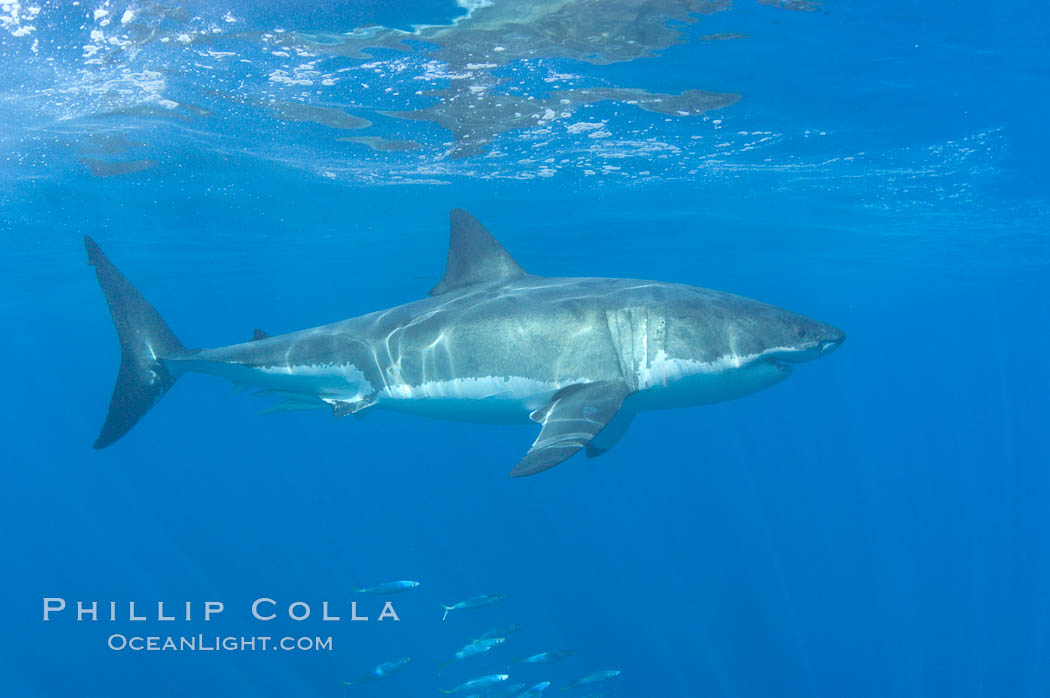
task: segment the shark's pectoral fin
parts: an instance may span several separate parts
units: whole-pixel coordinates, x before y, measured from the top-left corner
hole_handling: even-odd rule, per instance
[[[568,386],[554,395],[550,404],[533,413],[532,418],[543,425],[540,433],[527,454],[510,472],[510,476],[517,477],[532,475],[557,465],[588,445],[613,420],[630,390],[625,384],[617,382],[597,382]]]
[[[620,409],[608,425],[586,445],[586,456],[591,459],[606,453],[614,447],[622,437],[632,422],[636,413],[629,406]]]

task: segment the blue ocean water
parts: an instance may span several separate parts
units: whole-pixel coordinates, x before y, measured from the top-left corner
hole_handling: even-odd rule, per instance
[[[608,696],[1044,696],[1050,688],[1049,448],[1047,123],[1050,22],[1046,7],[1032,3],[646,2],[301,3],[7,2],[0,3],[0,220],[6,409],[0,517],[5,537],[3,664],[10,696],[428,696],[488,673],[509,673],[509,683],[552,681],[552,692],[591,670],[622,670],[591,693]],[[90,234],[189,346],[217,346],[317,325],[418,299],[442,276],[451,207],[475,213],[528,271],[543,275],[633,277],[682,282],[746,295],[840,326],[850,337],[841,349],[760,394],[708,407],[641,414],[615,449],[595,461],[578,457],[534,478],[506,477],[533,439],[534,429],[434,421],[382,411],[360,421],[311,412],[259,415],[264,403],[216,379],[188,374],[119,444],[93,452],[119,362],[119,345],[81,239]],[[136,652],[106,647],[110,635],[332,636],[331,652]],[[178,606],[192,601],[193,621],[74,621],[76,600]],[[525,626],[498,649],[437,671],[470,637],[511,622]],[[260,597],[311,604],[310,620],[253,621],[249,606]],[[422,585],[392,598],[401,620],[375,622],[383,601],[350,588],[402,578]],[[506,602],[441,618],[440,605],[487,593],[509,593]],[[401,656],[414,660],[393,678],[347,689],[341,684]],[[524,666],[511,658],[564,647],[577,653],[551,666]],[[64,597],[71,609],[43,623],[43,598]],[[223,601],[226,611],[206,624],[199,615],[206,600]],[[342,621],[318,620],[325,600]],[[368,623],[347,620],[354,599]]]

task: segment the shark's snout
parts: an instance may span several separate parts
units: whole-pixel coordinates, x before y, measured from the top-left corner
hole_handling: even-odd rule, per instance
[[[819,347],[819,354],[821,357],[826,356],[840,347],[845,340],[845,333],[836,329],[832,335],[820,342]]]

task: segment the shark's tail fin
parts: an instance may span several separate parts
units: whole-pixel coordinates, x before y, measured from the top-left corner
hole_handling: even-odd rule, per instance
[[[442,619],[443,622],[447,617],[448,613],[452,610],[453,610],[453,606],[446,605],[444,604],[440,604],[443,609],[444,609],[444,613]]]
[[[191,354],[173,334],[159,314],[149,303],[114,266],[90,237],[84,237],[89,264],[95,267],[98,280],[109,307],[121,346],[121,362],[115,386],[111,398],[107,417],[93,448],[101,449],[115,442],[131,429],[143,415],[151,409],[174,383],[176,378],[162,360]]]

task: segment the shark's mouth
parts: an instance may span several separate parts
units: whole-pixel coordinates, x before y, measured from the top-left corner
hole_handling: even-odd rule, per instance
[[[763,352],[763,358],[778,363],[800,363],[814,360],[826,356],[834,351],[843,343],[843,339],[822,340],[798,347],[778,347]]]
[[[842,339],[838,339],[836,340],[829,340],[820,342],[818,346],[818,351],[820,356],[826,356],[833,352],[841,346],[844,340]]]

